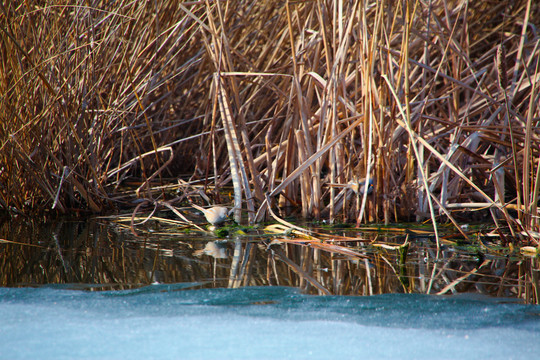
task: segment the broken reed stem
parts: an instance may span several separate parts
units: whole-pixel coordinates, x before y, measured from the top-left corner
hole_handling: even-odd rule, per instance
[[[516,144],[517,139],[514,135],[513,125],[513,121],[510,115],[510,111],[506,89],[508,85],[506,62],[506,53],[503,45],[502,44],[498,46],[496,55],[497,71],[500,92],[502,93],[503,99],[502,98],[505,110],[505,118],[504,123],[508,126],[511,144],[511,151],[513,160],[513,164],[515,180],[515,184],[517,199],[517,207],[520,208],[522,203],[521,184],[517,157],[518,155]],[[518,217],[521,221],[523,213],[519,211],[518,213]],[[515,236],[512,225],[510,228],[512,235]],[[503,194],[500,200],[504,202],[504,198]],[[499,190],[503,193],[502,189]]]
[[[235,211],[234,218],[237,223],[241,223],[242,193],[242,177],[240,173],[241,169],[240,168],[241,164],[240,151],[233,120],[231,114],[229,104],[227,100],[226,94],[223,88],[223,79],[216,73],[216,86],[220,111],[223,120],[226,138],[231,173],[234,189],[234,201]]]

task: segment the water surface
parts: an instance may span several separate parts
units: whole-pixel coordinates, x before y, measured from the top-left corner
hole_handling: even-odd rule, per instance
[[[0,286],[19,287],[55,284],[68,284],[73,288],[92,290],[131,289],[154,284],[194,283],[197,288],[234,288],[250,286],[288,286],[298,288],[306,294],[361,295],[373,295],[391,293],[452,294],[475,293],[499,297],[510,297],[538,304],[540,266],[538,257],[522,257],[518,248],[501,247],[484,239],[468,242],[452,239],[452,234],[445,236],[438,252],[433,234],[405,229],[357,229],[333,227],[313,228],[326,236],[322,241],[311,242],[285,234],[269,234],[263,229],[232,229],[223,239],[210,231],[204,233],[156,223],[137,228],[137,237],[126,225],[99,220],[83,222],[68,221],[51,223],[31,221],[5,222],[0,224],[0,238],[7,240],[0,243]]]
[[[318,242],[308,241],[286,234],[269,234],[263,229],[232,230],[222,239],[214,232],[196,232],[155,223],[136,228],[136,236],[127,225],[102,220],[44,223],[23,219],[17,222],[0,222],[0,355],[10,359],[94,359],[98,358],[169,359],[327,359],[331,358],[400,359],[492,359],[535,358],[540,350],[540,307],[526,303],[538,303],[538,259],[520,256],[519,252],[491,244],[454,242],[448,234],[438,252],[433,236],[419,231],[328,227],[315,230],[331,235]]]

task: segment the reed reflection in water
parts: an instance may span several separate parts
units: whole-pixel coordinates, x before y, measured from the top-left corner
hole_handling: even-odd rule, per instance
[[[523,299],[527,303],[538,303],[539,273],[538,258],[519,257],[515,254],[504,256],[487,251],[470,250],[443,245],[439,255],[432,240],[428,237],[405,238],[402,234],[359,233],[363,240],[345,245],[363,256],[355,258],[321,249],[302,242],[291,243],[261,235],[262,231],[254,231],[247,236],[233,236],[229,239],[219,239],[211,235],[163,232],[157,227],[138,237],[109,224],[97,221],[43,224],[33,221],[14,221],[0,224],[0,286],[9,287],[34,286],[50,284],[66,284],[70,287],[102,290],[135,288],[153,283],[190,283],[198,287],[288,286],[297,287],[308,294],[367,295],[390,293],[420,293],[449,294],[470,292]]]

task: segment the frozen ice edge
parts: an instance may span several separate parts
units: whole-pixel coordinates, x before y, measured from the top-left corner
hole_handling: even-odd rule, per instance
[[[50,288],[0,289],[0,357],[8,359],[115,359],[119,358],[150,359],[338,359],[358,358],[373,359],[476,359],[480,358],[501,359],[533,358],[540,352],[540,307],[502,302],[496,299],[446,298],[432,296],[395,294],[370,297],[323,297],[302,295],[293,289],[280,287],[259,288],[182,290],[182,285],[154,285],[143,289],[117,292],[89,292]]]

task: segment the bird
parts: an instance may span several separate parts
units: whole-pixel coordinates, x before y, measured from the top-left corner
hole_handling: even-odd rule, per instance
[[[331,183],[327,184],[334,187],[339,187],[351,189],[353,191],[357,194],[363,195],[364,194],[365,186],[365,179],[363,179],[357,180],[355,179],[350,181],[346,184],[341,184]],[[374,184],[373,179],[370,179],[367,188],[367,194],[371,194],[373,190],[374,186]]]
[[[358,179],[353,179],[346,184],[328,183],[329,186],[342,188],[343,190],[338,193],[334,200],[334,204],[328,204],[326,208],[322,212],[324,216],[330,213],[332,207],[336,213],[340,211],[343,208],[345,200],[349,201],[349,199],[353,196],[353,192],[358,196],[363,196],[366,183],[364,179],[356,180]],[[368,195],[372,193],[374,189],[374,182],[371,178],[368,183],[366,195]],[[352,190],[352,192],[347,191]]]
[[[349,182],[350,187],[355,193],[363,195],[366,188],[365,183],[365,179],[361,179],[357,181],[353,180]],[[369,183],[367,185],[367,190],[366,194],[371,194],[373,190],[374,186],[374,182],[373,179],[369,179]]]
[[[210,208],[206,209],[202,207],[195,204],[191,204],[191,206],[200,211],[205,215],[207,221],[212,225],[216,225],[221,223],[227,220],[229,216],[229,212],[228,208],[221,206],[214,206]]]

